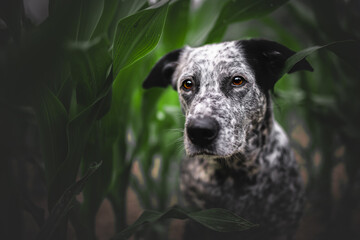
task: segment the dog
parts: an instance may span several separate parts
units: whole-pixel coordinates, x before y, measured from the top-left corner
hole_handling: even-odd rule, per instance
[[[275,84],[280,77],[287,59],[296,53],[279,43],[262,39],[250,39],[205,45],[197,48],[186,47],[172,51],[159,60],[143,83],[144,88],[172,86],[178,93],[182,111],[185,115],[184,143],[186,156],[181,165],[181,187],[185,200],[192,206],[203,209],[208,208],[225,208],[250,221],[259,224],[259,230],[255,230],[245,236],[250,239],[291,239],[301,218],[304,201],[304,191],[298,168],[287,137],[284,131],[274,119],[272,108],[271,92]],[[313,71],[311,65],[303,58],[288,73],[304,70]],[[211,239],[218,237],[224,239],[214,232],[210,232],[206,238]],[[236,237],[241,236],[237,233],[225,235],[230,239],[230,235]],[[199,236],[205,239],[202,231]]]

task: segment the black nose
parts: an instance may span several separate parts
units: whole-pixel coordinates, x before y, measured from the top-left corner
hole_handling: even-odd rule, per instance
[[[219,126],[218,122],[214,119],[209,117],[206,118],[192,119],[188,122],[187,127],[187,132],[188,136],[192,143],[197,144],[195,145],[205,146],[211,143],[215,139],[218,134],[219,130]]]

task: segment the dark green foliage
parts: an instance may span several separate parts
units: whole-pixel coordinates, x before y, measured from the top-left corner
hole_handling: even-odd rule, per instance
[[[207,38],[206,43],[217,42],[221,41],[226,31],[228,25],[235,22],[239,22],[256,18],[258,18],[270,13],[278,8],[289,0],[235,0],[233,1],[227,1],[223,7],[218,18],[217,19],[215,24]]]
[[[114,72],[117,74],[120,70],[133,63],[144,56],[156,46],[160,38],[167,12],[168,5],[167,1],[163,1],[158,4],[150,8],[141,11],[135,14],[121,20],[117,26],[113,48]]]
[[[2,123],[1,151],[4,162],[1,174],[5,199],[3,206],[9,206],[4,215],[4,232],[0,238],[21,237],[21,225],[14,230],[10,226],[22,223],[22,210],[29,211],[39,225],[38,239],[61,239],[66,237],[68,221],[73,226],[78,239],[95,239],[95,218],[103,199],[109,199],[115,214],[116,239],[123,239],[132,235],[139,228],[159,239],[167,238],[157,226],[166,226],[165,218],[192,219],[216,231],[244,230],[254,225],[220,208],[192,213],[176,207],[168,209],[178,195],[178,164],[183,155],[181,133],[183,121],[176,92],[171,89],[142,90],[141,84],[157,60],[170,51],[187,45],[196,46],[206,43],[254,37],[277,41],[299,52],[287,60],[283,73],[288,72],[298,61],[316,52],[310,59],[316,72],[283,76],[274,87],[276,118],[290,134],[298,124],[302,126],[310,140],[306,145],[293,141],[297,154],[302,157],[301,167],[308,177],[307,190],[310,204],[322,218],[320,227],[325,230],[319,234],[319,239],[344,238],[351,239],[354,235],[352,210],[359,207],[359,171],[360,119],[359,78],[360,54],[359,1],[351,0],[347,1],[227,0],[208,0],[195,7],[192,0],[162,1],[150,6],[146,0],[49,0],[49,17],[37,27],[26,17],[22,1],[14,0],[10,4],[0,3],[0,104],[4,121]],[[31,117],[28,111],[35,112],[42,153],[39,162],[27,160],[43,172],[42,181],[47,185],[47,203],[50,214],[44,223],[43,212],[28,199],[25,185],[27,171],[23,169],[24,162],[17,162],[21,151],[25,153],[35,146],[22,146]],[[125,230],[127,209],[126,198],[129,186],[135,191],[143,208],[148,209],[134,224]],[[342,164],[348,181],[341,186],[339,199],[333,200],[334,168]],[[333,153],[342,146],[346,151],[339,158]],[[83,201],[79,202],[73,198],[82,190]],[[318,152],[323,160],[316,164],[313,159]],[[96,162],[102,162],[101,166],[91,167]],[[136,163],[138,172],[132,172]]]
[[[137,229],[144,225],[153,223],[170,218],[181,219],[189,219],[193,220],[210,229],[221,232],[242,231],[258,226],[246,220],[225,209],[219,209],[217,208],[205,210],[200,211],[188,212],[182,209],[177,206],[175,206],[162,213],[151,210],[145,210],[135,223],[115,236],[112,240],[121,240],[128,239],[131,235],[135,233]]]
[[[88,181],[90,177],[101,165],[101,163],[97,164],[95,163],[90,166],[88,170],[80,180],[70,186],[62,195],[52,209],[49,216],[44,224],[41,229],[37,237],[37,239],[41,240],[50,239],[52,238],[55,231],[60,223],[61,223],[72,207],[72,202],[74,201],[74,197],[80,193]]]

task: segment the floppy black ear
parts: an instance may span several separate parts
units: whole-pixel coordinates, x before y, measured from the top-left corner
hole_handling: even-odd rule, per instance
[[[280,44],[272,41],[260,39],[253,39],[251,40],[246,40],[238,41],[238,45],[242,51],[243,51],[248,62],[254,70],[257,83],[258,83],[263,90],[268,90],[273,88],[276,82],[281,76],[280,76],[286,61],[288,58],[295,54],[295,52]],[[309,63],[304,59],[294,65],[294,66],[288,73],[304,70],[313,71],[313,69]]]
[[[183,49],[178,49],[169,53],[160,59],[153,68],[143,83],[143,88],[147,89],[153,87],[167,87],[171,82],[172,76],[176,68],[178,63],[177,62],[179,57],[182,50]]]

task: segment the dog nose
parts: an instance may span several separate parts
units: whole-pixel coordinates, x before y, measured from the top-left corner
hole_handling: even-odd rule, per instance
[[[188,122],[187,127],[187,134],[192,143],[197,144],[195,145],[205,146],[211,143],[215,139],[218,134],[219,130],[219,126],[218,122],[214,119],[209,117],[206,118],[192,119]]]

